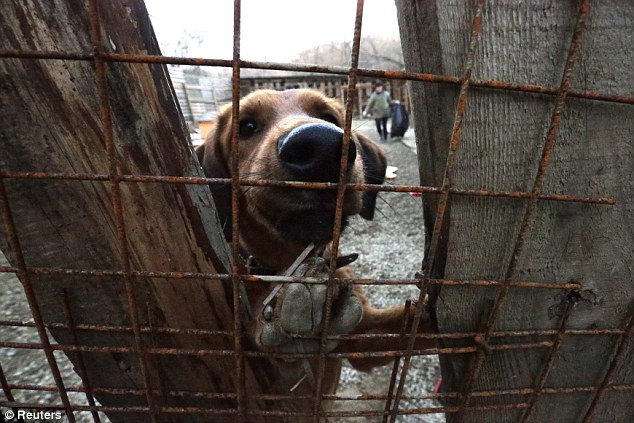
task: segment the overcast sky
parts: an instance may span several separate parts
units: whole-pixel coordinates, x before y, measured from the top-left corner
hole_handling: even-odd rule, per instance
[[[352,41],[357,0],[242,0],[241,58],[245,60],[280,61],[292,61],[302,50],[333,41]],[[189,40],[187,56],[224,59],[232,59],[233,19],[233,0],[145,0],[158,39],[165,55],[181,55],[176,49],[177,42],[186,36],[186,30],[205,39],[199,47],[197,40]],[[392,37],[399,36],[394,0],[365,0],[362,36],[372,36]]]

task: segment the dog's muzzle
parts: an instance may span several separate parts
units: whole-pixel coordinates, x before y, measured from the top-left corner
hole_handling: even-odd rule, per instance
[[[343,130],[335,125],[326,123],[309,123],[298,126],[278,139],[278,156],[283,166],[289,171],[295,180],[310,182],[338,182],[343,142]],[[348,171],[353,167],[357,153],[355,143],[351,140],[349,146],[347,167]]]

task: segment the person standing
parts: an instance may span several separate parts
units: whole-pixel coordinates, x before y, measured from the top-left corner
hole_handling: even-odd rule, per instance
[[[375,120],[377,130],[379,134],[381,141],[386,141],[388,137],[387,126],[387,122],[390,115],[390,105],[392,101],[389,93],[386,89],[385,91],[382,82],[377,82],[374,87],[374,91],[370,97],[367,105],[363,113],[364,116],[372,115]]]

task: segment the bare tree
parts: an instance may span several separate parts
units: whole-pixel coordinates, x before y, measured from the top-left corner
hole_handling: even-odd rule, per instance
[[[364,37],[361,42],[360,55],[360,66],[365,68],[376,69],[402,69],[404,66],[403,56],[399,38]],[[294,61],[297,63],[312,63],[329,66],[349,66],[351,59],[351,44],[348,40],[343,42],[333,42],[326,44],[322,44],[302,51]]]

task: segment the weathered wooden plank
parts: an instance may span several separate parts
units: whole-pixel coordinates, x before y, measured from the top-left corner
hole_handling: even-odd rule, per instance
[[[544,192],[613,197],[617,206],[598,206],[540,202],[512,280],[581,282],[583,300],[576,305],[569,326],[573,328],[620,328],[634,309],[633,259],[634,255],[633,201],[634,175],[634,107],[569,98],[544,186]],[[469,95],[454,180],[454,187],[531,191],[553,109],[554,97],[472,88]],[[580,2],[529,2],[502,1],[485,6],[473,78],[559,86]],[[503,279],[525,207],[524,201],[453,196],[447,234],[441,244],[447,262],[436,262],[437,272],[449,278]],[[593,2],[570,88],[624,95],[634,95],[634,37],[631,31],[634,7],[621,1]],[[407,2],[397,0],[407,70],[461,76],[474,7],[471,1]],[[440,185],[453,114],[451,107],[458,90],[414,83],[412,87],[422,185]],[[619,336],[565,336],[546,387],[588,386],[600,384]],[[562,294],[552,290],[512,289],[501,309],[495,328],[505,330],[557,328],[560,323]],[[494,353],[488,356],[475,389],[533,388],[548,349]],[[440,331],[476,330],[498,290],[461,287],[443,287],[436,301],[436,316]],[[536,404],[530,421],[578,421],[588,407],[591,393],[542,396]],[[634,414],[634,401],[623,401],[625,394],[606,392],[602,398],[594,421],[629,421]],[[442,358],[444,376],[452,390],[461,390],[467,357],[453,356]],[[519,421],[522,409],[466,414],[466,421],[485,422]],[[614,380],[624,383],[634,383],[632,344]],[[435,218],[435,199],[426,204],[427,224]],[[524,338],[508,342],[530,342],[536,339]],[[503,402],[515,401],[516,397],[495,400]]]
[[[94,66],[90,61],[0,59],[0,170],[92,173],[109,174]],[[81,181],[4,179],[27,265],[31,267],[122,270],[110,189],[108,181]],[[122,183],[120,188],[132,270],[226,273],[230,266],[229,256],[208,186]],[[119,172],[126,174],[188,176],[203,176],[191,147],[164,65],[107,63],[107,74]],[[142,324],[163,327],[233,330],[231,285],[219,281],[186,279],[138,278],[134,280]],[[0,48],[88,54],[92,52],[87,2],[61,0],[0,2]],[[131,325],[122,277],[100,278],[84,276],[31,276],[45,322],[65,323],[60,289],[67,289],[76,324]],[[197,356],[151,356],[150,375],[153,389],[236,393],[236,360],[231,354],[223,357]],[[160,54],[143,2],[115,0],[99,3],[104,48],[107,52]],[[135,388],[144,387],[137,358],[129,354],[84,353],[84,358],[92,387]],[[246,360],[245,378],[248,394],[285,392],[300,379],[279,381],[279,368],[271,359]],[[233,350],[233,336],[144,335],[145,346],[197,349],[210,348]],[[80,331],[79,342],[83,345],[110,346],[134,346],[130,333]],[[157,406],[235,408],[235,400],[188,399],[156,396]],[[313,401],[264,402],[249,399],[249,406],[260,409],[305,410]],[[233,421],[235,415],[163,414],[160,421]],[[144,396],[96,395],[105,406],[146,406]],[[113,422],[148,421],[148,416],[113,413],[108,416]],[[15,265],[14,252],[8,248],[4,226],[0,231],[0,248]],[[62,330],[51,331],[59,343],[71,343],[70,334]],[[251,416],[248,421],[275,421],[271,417]],[[307,384],[303,384],[295,393],[307,393]]]

